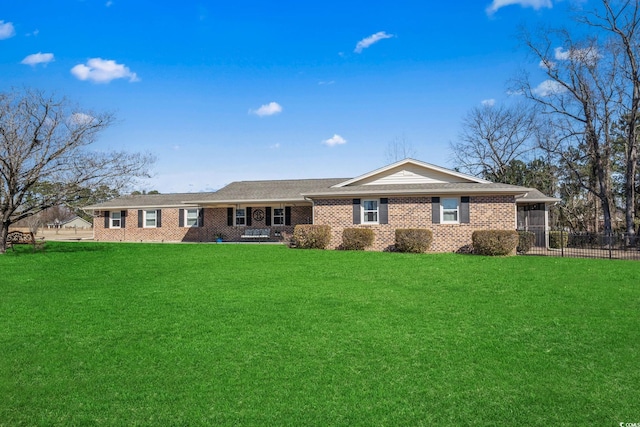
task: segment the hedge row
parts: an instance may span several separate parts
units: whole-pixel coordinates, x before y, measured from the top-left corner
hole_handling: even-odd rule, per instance
[[[535,241],[535,235],[530,232],[520,232],[509,230],[475,230],[472,235],[473,252],[482,255],[509,255],[517,251],[525,254],[533,245]],[[331,237],[331,228],[327,225],[308,225],[296,225],[292,238],[292,246],[305,249],[325,249],[329,244]],[[395,250],[400,252],[421,253],[428,251],[431,246],[433,238],[432,231],[427,229],[395,229]],[[344,228],[342,235],[342,243],[340,248],[346,250],[363,250],[373,245],[375,234],[371,228]]]

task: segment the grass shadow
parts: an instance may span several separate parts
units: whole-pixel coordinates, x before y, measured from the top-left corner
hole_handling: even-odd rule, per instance
[[[43,247],[34,250],[33,246],[29,245],[21,245],[7,250],[5,255],[12,256],[24,256],[51,253],[71,253],[92,252],[109,251],[109,245],[100,243],[60,242],[46,242]]]

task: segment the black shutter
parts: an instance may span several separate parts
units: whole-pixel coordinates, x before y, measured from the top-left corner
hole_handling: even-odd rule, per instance
[[[138,228],[142,228],[143,226],[143,212],[142,210],[138,210]]]
[[[438,197],[432,197],[432,223],[437,224],[441,223],[440,222],[440,198]]]
[[[461,196],[460,211],[460,223],[470,223],[470,212],[469,214],[470,197],[468,196],[463,196],[462,198]]]
[[[179,227],[184,227],[185,223],[184,219],[185,215],[185,209],[179,209]]]
[[[252,209],[251,207],[247,207],[245,211],[246,217],[245,223],[247,226],[251,226],[252,224]]]
[[[361,200],[359,199],[353,199],[352,203],[353,205],[353,224],[360,224],[361,222],[361,209],[360,211]]]
[[[291,224],[291,207],[285,207],[285,224],[286,226],[290,226]]]
[[[160,228],[162,224],[161,217],[161,210],[157,210],[156,213],[156,225],[159,229]]]
[[[104,227],[105,229],[110,227],[110,212],[108,211],[107,210],[104,214]]]
[[[126,224],[126,219],[127,211],[121,211],[121,228],[125,228]]]
[[[379,212],[379,224],[388,224],[388,199],[386,198],[382,198],[380,199]]]
[[[227,208],[227,225],[229,226],[233,226],[234,224],[234,210],[232,207],[228,207],[230,208]]]
[[[272,211],[271,207],[266,207],[265,210],[266,213],[265,218],[265,225],[267,226],[271,226],[272,216]]]
[[[204,208],[200,208],[198,211],[198,227],[203,227],[204,223]]]

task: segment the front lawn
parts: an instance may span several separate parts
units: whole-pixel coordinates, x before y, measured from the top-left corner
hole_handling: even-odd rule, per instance
[[[621,423],[640,423],[640,266],[639,262],[535,257],[492,258],[449,254],[413,255],[409,254],[295,250],[269,245],[49,243],[43,253],[22,246],[0,257],[0,426],[33,425],[363,425],[412,425],[617,426]]]

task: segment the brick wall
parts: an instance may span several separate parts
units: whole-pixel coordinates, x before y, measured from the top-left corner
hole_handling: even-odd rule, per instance
[[[291,226],[265,226],[265,220],[258,221],[254,219],[250,227],[240,226],[236,227],[227,225],[227,208],[204,208],[203,227],[179,227],[179,208],[163,208],[161,216],[161,227],[151,228],[138,228],[138,209],[132,209],[126,210],[125,228],[115,229],[104,228],[104,217],[100,216],[94,219],[94,240],[99,241],[125,241],[134,242],[138,241],[159,242],[214,242],[219,234],[223,235],[225,241],[242,241],[241,236],[246,228],[270,228],[272,233],[272,241],[278,241],[283,239],[275,235],[276,231],[292,233],[295,224],[303,224],[310,223],[312,219],[312,206],[294,206],[291,210]],[[264,207],[252,207],[256,209],[264,209]]]
[[[456,251],[471,243],[471,235],[475,230],[486,229],[500,229],[515,230],[515,200],[513,196],[471,196],[469,208],[470,224],[432,224],[432,218],[431,197],[388,197],[388,224],[370,225],[353,225],[352,199],[333,199],[315,200],[314,211],[314,224],[329,224],[333,233],[329,248],[338,248],[342,241],[342,233],[345,228],[357,227],[370,228],[374,230],[375,236],[374,244],[371,250],[387,250],[393,247],[395,239],[395,228],[425,228],[433,231],[433,242],[430,251],[439,252],[447,252]]]
[[[207,226],[208,222],[208,217],[212,214],[208,208],[204,210],[204,227],[179,227],[179,208],[163,208],[161,211],[161,227],[148,228],[138,227],[138,209],[132,209],[126,210],[125,227],[118,229],[105,228],[104,216],[94,218],[94,239],[97,241],[125,241],[134,242],[138,241],[153,242],[181,242],[179,241],[191,242],[208,241],[211,231],[210,226]]]
[[[471,196],[469,208],[470,224],[432,224],[431,197],[388,197],[388,224],[372,225],[353,225],[352,199],[316,199],[313,211],[311,206],[295,206],[291,208],[292,226],[265,226],[265,220],[252,220],[252,226],[227,226],[227,208],[204,208],[204,227],[179,227],[179,208],[162,208],[162,226],[158,228],[138,228],[138,209],[127,210],[124,229],[105,229],[103,217],[94,218],[94,240],[101,241],[213,242],[218,234],[222,234],[225,241],[242,241],[241,236],[246,228],[271,228],[272,241],[281,241],[282,237],[274,235],[276,231],[292,234],[295,224],[310,224],[313,217],[316,224],[326,224],[331,226],[332,236],[329,248],[339,248],[344,228],[359,227],[372,228],[375,234],[374,246],[370,250],[385,250],[393,248],[396,228],[425,228],[433,231],[433,242],[430,251],[439,252],[455,251],[471,243],[472,231],[484,229],[499,229],[516,230],[514,196]],[[253,210],[265,207],[252,206]]]
[[[292,234],[295,224],[307,224],[312,222],[312,206],[293,206],[291,209],[291,226],[286,226],[274,225],[266,226],[266,218],[258,220],[252,218],[252,222],[251,226],[227,226],[227,208],[215,208],[209,209],[212,213],[209,223],[211,227],[213,235],[222,234],[225,241],[247,241],[240,238],[246,229],[267,228],[271,228],[271,241],[281,241],[282,237],[274,235],[276,232]],[[264,206],[251,206],[253,212],[258,209],[266,210]],[[205,224],[208,223],[205,215]]]

